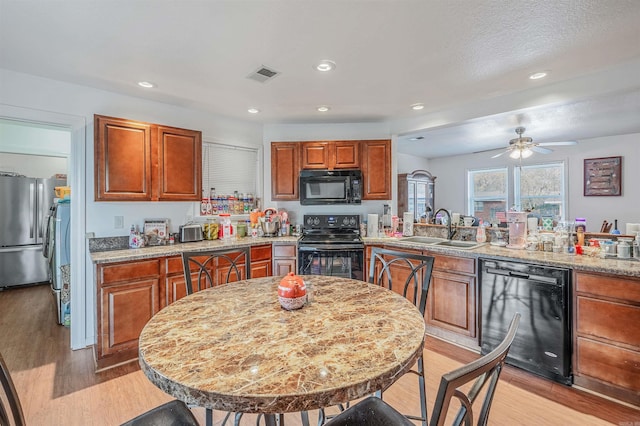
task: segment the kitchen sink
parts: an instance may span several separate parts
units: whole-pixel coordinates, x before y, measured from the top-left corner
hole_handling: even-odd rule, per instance
[[[436,246],[450,247],[458,249],[467,250],[474,249],[483,245],[483,243],[479,243],[470,241],[446,240],[438,242],[432,244]]]
[[[446,242],[447,240],[440,238],[430,237],[416,236],[412,236],[414,237],[409,237],[403,238],[399,241],[407,242],[411,242],[425,244],[433,244],[442,242]]]

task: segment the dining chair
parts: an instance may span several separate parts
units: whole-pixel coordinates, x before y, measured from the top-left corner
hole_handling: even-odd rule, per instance
[[[516,334],[520,319],[520,313],[516,313],[512,319],[505,337],[494,350],[478,359],[459,368],[443,375],[439,387],[430,422],[430,426],[441,426],[445,424],[451,400],[456,397],[461,405],[452,424],[460,426],[463,422],[467,426],[474,424],[474,414],[472,406],[485,385],[488,385],[476,423],[478,426],[487,424],[489,413],[499,378],[509,350]],[[470,387],[465,385],[473,383]]]
[[[414,423],[381,399],[374,396],[369,396],[343,411],[324,424],[327,426],[387,426],[391,425],[398,426],[414,426]]]
[[[191,294],[195,291],[199,291],[217,285],[250,278],[250,246],[202,251],[186,251],[182,253],[183,268],[186,286],[186,295]],[[213,409],[205,408],[205,424],[209,426],[213,425]],[[243,413],[233,413],[234,425],[239,425]],[[221,426],[227,425],[232,413],[226,413]],[[242,273],[241,262],[244,262],[244,277]]]
[[[18,395],[5,362],[1,354],[0,355],[0,383],[2,386],[0,396],[0,425],[8,425],[12,424],[16,426],[25,426],[25,421],[24,416]]]
[[[187,296],[192,293],[212,286],[250,278],[250,247],[238,247],[223,249],[216,249],[205,251],[186,251],[182,253],[183,268],[186,285],[186,290]],[[241,266],[243,262],[244,266],[244,277]]]
[[[374,247],[371,251],[369,267],[369,283],[385,286],[390,290],[398,292],[414,303],[424,317],[426,312],[427,297],[435,258],[431,256],[410,253]],[[417,361],[417,369],[413,368],[407,372],[417,375],[418,379],[421,412],[420,416],[404,414],[408,419],[421,421],[423,426],[427,426],[428,416],[423,356],[421,354]],[[384,389],[377,393],[381,399]]]
[[[174,400],[148,411],[125,423],[121,426],[148,426],[167,425],[198,426],[199,424],[194,416],[187,406],[182,401]],[[0,392],[0,425],[26,426],[26,424],[20,401],[6,364],[0,352],[0,383],[2,392]]]

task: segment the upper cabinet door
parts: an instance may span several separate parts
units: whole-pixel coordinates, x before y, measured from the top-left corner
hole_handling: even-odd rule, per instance
[[[295,142],[271,142],[271,188],[272,200],[299,200],[299,195],[298,180],[300,169],[300,149],[301,143]]]
[[[331,165],[332,146],[330,142],[302,142],[302,169],[329,169]]]
[[[95,197],[96,201],[150,201],[152,196],[151,125],[122,119],[95,115],[94,119]]]
[[[362,142],[362,162],[361,166],[363,175],[364,187],[362,198],[364,200],[387,200],[391,199],[391,140],[371,140]]]
[[[158,161],[153,163],[158,166],[154,173],[157,178],[158,191],[157,199],[161,201],[199,201],[202,193],[202,147],[201,132],[197,131],[161,126],[157,126],[157,136],[153,137],[158,140]]]
[[[360,166],[360,145],[361,141],[354,140],[350,141],[322,141],[302,142],[302,150],[301,169],[307,169],[329,170],[338,169],[358,169]]]

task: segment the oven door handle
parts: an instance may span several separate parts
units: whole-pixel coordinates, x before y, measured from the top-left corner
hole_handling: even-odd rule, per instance
[[[355,244],[343,244],[339,245],[333,244],[316,244],[312,246],[299,246],[297,250],[304,252],[330,251],[360,250],[364,250],[364,246]]]

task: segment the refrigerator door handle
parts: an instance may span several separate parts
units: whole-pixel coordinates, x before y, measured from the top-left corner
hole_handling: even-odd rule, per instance
[[[38,193],[37,206],[38,204],[37,213],[37,217],[36,226],[38,238],[41,240],[43,237],[43,206],[45,205],[45,201],[44,184],[40,181],[38,181],[38,187],[37,189]]]
[[[30,238],[34,238],[34,235],[36,231],[34,221],[36,214],[37,216],[36,210],[34,205],[35,195],[35,184],[30,182],[29,187],[29,206],[31,214],[29,216],[29,221]]]

